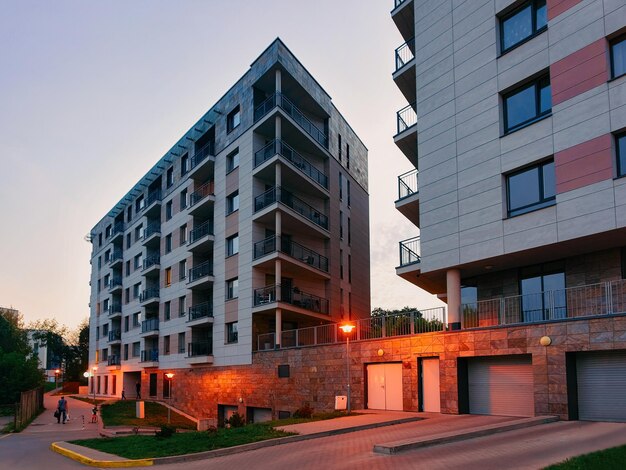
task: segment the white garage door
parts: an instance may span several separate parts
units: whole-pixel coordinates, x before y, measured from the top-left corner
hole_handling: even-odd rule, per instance
[[[367,366],[368,386],[368,401],[367,405],[369,409],[392,410],[403,411],[402,378],[402,363],[384,363],[382,364],[371,364]]]
[[[579,419],[595,421],[609,421],[626,422],[626,351],[612,351],[610,352],[577,354],[576,359],[578,398]]]
[[[532,366],[530,357],[474,358],[468,361],[469,403],[470,414],[478,414],[513,416],[534,416],[533,377]]]

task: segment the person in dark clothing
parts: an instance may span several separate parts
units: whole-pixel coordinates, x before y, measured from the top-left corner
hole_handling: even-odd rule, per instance
[[[59,413],[58,412],[57,422],[60,423],[62,417],[62,423],[65,424],[67,417],[67,413],[69,410],[68,402],[66,401],[64,397],[60,397],[62,398],[58,401],[58,404],[57,409]]]
[[[126,390],[122,390],[121,396],[121,400],[126,400],[125,391]]]
[[[136,395],[138,400],[142,399],[141,398],[141,384],[142,383],[138,382],[136,384]]]

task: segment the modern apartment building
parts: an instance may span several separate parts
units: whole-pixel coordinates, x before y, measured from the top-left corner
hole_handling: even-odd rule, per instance
[[[293,330],[370,315],[368,194],[367,189],[367,149],[332,103],[330,97],[278,38],[252,63],[249,70],[166,153],[91,230],[92,253],[90,338],[91,390],[98,394],[134,397],[137,383],[143,384],[143,397],[167,394],[162,372],[185,369],[201,374],[203,370],[251,364],[254,350],[272,350],[293,341]]]
[[[443,411],[517,415],[556,414],[569,419],[626,420],[626,198],[626,5],[623,0],[485,0],[457,1],[395,0],[391,14],[404,42],[395,52],[396,68],[392,78],[409,104],[398,112],[395,142],[407,159],[407,172],[398,177],[397,209],[415,225],[414,237],[400,242],[399,276],[447,301],[448,331],[442,334],[447,345],[439,350],[412,350],[412,356],[438,358],[440,366],[437,383]]]

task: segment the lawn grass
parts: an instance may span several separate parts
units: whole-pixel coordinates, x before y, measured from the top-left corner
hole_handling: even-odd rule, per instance
[[[220,428],[215,433],[201,432],[193,432],[177,433],[168,438],[162,438],[151,436],[134,436],[81,440],[71,441],[72,443],[130,459],[153,458],[201,452],[256,442],[269,439],[288,436],[294,434],[276,430],[267,423],[259,423],[237,428]]]
[[[163,425],[167,425],[167,418],[168,412],[167,407],[155,402],[145,402],[145,418],[142,419],[136,418],[136,400],[120,400],[116,402],[103,404],[100,413],[101,417],[105,426],[130,426],[134,427],[149,426],[159,427]],[[172,410],[171,413],[171,426],[181,429],[196,429],[196,423],[181,415]]]
[[[96,399],[94,402],[94,399],[86,397],[78,396],[70,396],[70,398],[81,401],[86,402],[90,404],[94,404],[95,403],[99,405],[102,403],[106,402],[108,400]]]
[[[311,418],[294,418],[294,417],[268,422],[271,426],[276,427],[318,421],[339,418],[343,417],[348,416],[346,412],[342,411],[332,411],[334,412],[314,413]],[[356,416],[362,413],[358,413],[352,412],[349,416]]]
[[[44,381],[44,392],[49,392],[55,389],[56,387],[56,386],[55,382],[50,382],[46,381],[45,383]]]
[[[626,465],[626,445],[612,448],[587,454],[580,456],[568,459],[558,464],[547,467],[543,470],[623,470]]]

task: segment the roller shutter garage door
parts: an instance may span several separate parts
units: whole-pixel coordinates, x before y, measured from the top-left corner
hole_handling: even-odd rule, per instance
[[[473,414],[534,417],[533,375],[531,357],[494,357],[492,358],[476,358],[468,361],[468,377],[469,411]]]
[[[579,420],[626,422],[626,351],[612,351],[608,352],[578,353],[576,357],[576,364]]]

